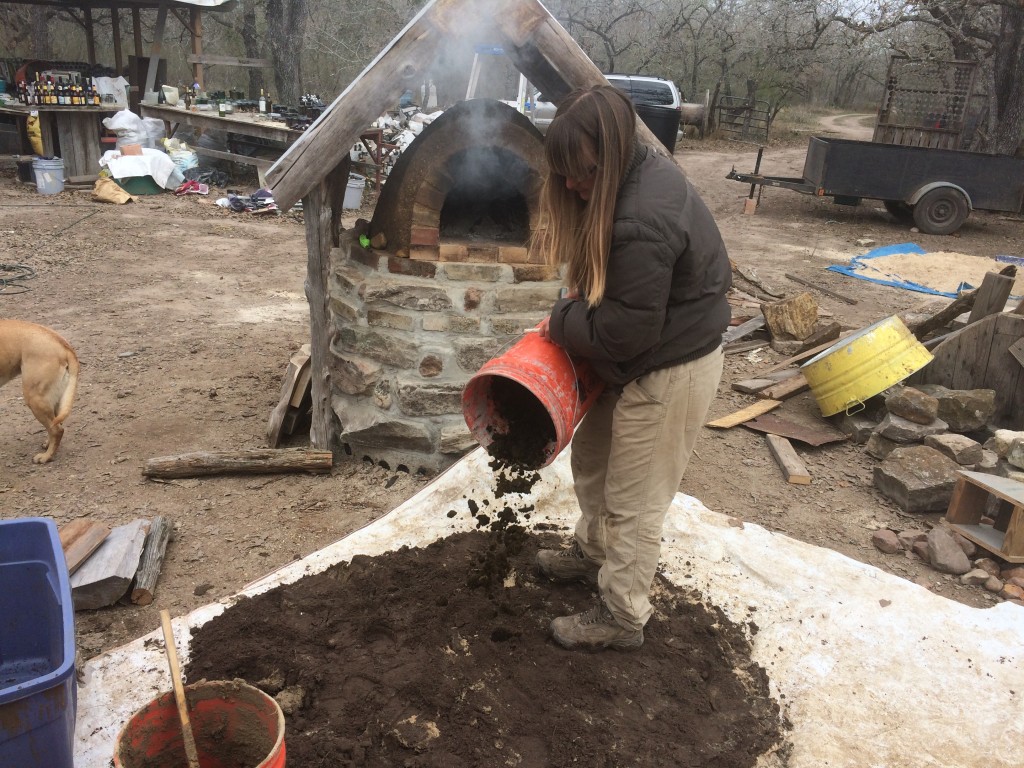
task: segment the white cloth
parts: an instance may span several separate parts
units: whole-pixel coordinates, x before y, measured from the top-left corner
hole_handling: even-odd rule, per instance
[[[168,155],[156,149],[142,148],[143,155],[122,155],[118,150],[110,150],[104,153],[99,162],[100,166],[108,168],[115,179],[122,179],[141,176],[151,176],[158,185],[166,189],[176,189],[183,182],[183,175]]]

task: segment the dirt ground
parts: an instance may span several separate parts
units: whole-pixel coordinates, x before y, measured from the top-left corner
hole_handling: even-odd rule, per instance
[[[116,526],[138,517],[167,516],[176,525],[152,606],[121,605],[77,614],[78,648],[85,659],[158,628],[160,608],[179,615],[238,590],[253,579],[346,535],[403,502],[430,480],[355,460],[342,460],[329,475],[230,476],[157,482],[143,478],[140,468],[150,458],[194,451],[263,447],[268,414],[276,403],[288,357],[308,338],[308,316],[303,293],[306,253],[301,214],[260,216],[232,213],[204,197],[145,196],[124,207],[92,203],[88,191],[69,191],[47,198],[16,181],[13,164],[0,166],[0,264],[30,267],[35,276],[0,291],[0,315],[49,325],[73,343],[82,361],[81,384],[63,444],[53,464],[38,467],[30,462],[44,436],[13,383],[0,391],[0,517],[51,516],[60,524],[85,516]],[[956,237],[942,238],[915,233],[890,219],[879,204],[848,208],[785,190],[766,190],[755,216],[742,215],[746,186],[724,179],[729,169],[752,170],[756,149],[749,145],[686,139],[675,153],[719,221],[734,262],[755,269],[763,282],[789,295],[805,289],[784,277],[788,272],[858,299],[855,306],[818,294],[818,305],[848,328],[862,327],[897,312],[936,304],[932,298],[823,271],[868,249],[855,242],[868,237],[878,246],[912,240],[928,250],[953,250],[987,256],[1020,252],[1024,221],[975,212]],[[868,541],[875,527],[919,528],[940,516],[903,514],[872,489],[873,461],[857,445],[836,444],[817,449],[797,448],[814,479],[809,486],[787,485],[759,433],[740,427],[725,431],[706,430],[681,488],[711,508],[867,562],[970,605],[989,606],[995,599],[905,557],[879,554]],[[711,415],[722,416],[750,402],[728,385],[783,358],[769,349],[727,357],[725,379]],[[807,142],[799,138],[767,148],[761,171],[774,175],[799,175]],[[864,138],[865,118],[840,115],[816,132]],[[365,194],[363,210],[346,216],[345,225],[368,213],[374,196]]]

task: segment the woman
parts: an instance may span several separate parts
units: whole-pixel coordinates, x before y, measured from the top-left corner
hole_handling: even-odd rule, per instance
[[[628,97],[612,86],[598,86],[570,93],[560,105],[544,139],[548,173],[542,196],[550,261],[566,265],[567,297],[559,300],[538,331],[572,355],[587,359],[608,385],[578,427],[572,442],[571,465],[581,513],[569,550],[541,550],[536,558],[541,573],[557,581],[596,580],[601,598],[589,611],[552,620],[552,636],[563,647],[635,649],[643,644],[643,628],[653,611],[648,596],[659,559],[662,525],[720,381],[723,364],[721,337],[731,317],[726,297],[732,271],[722,238],[713,218],[676,163],[636,139],[636,115]]]

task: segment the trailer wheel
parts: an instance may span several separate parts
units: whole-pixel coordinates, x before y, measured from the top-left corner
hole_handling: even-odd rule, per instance
[[[926,193],[913,208],[913,221],[923,232],[934,235],[948,235],[959,229],[969,215],[969,206],[963,194],[957,190],[949,187],[938,187]]]
[[[897,200],[886,200],[882,202],[887,212],[900,223],[910,223],[914,221],[913,207],[903,201]]]

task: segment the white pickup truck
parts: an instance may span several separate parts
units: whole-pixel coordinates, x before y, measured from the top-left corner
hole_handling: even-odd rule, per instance
[[[668,107],[679,110],[683,101],[682,95],[673,81],[658,77],[620,74],[605,74],[609,83],[627,93],[635,104]],[[543,94],[535,90],[528,94],[523,112],[541,132],[545,132],[556,112],[556,106],[545,98]],[[519,104],[515,101],[504,101],[510,106],[519,110]]]

